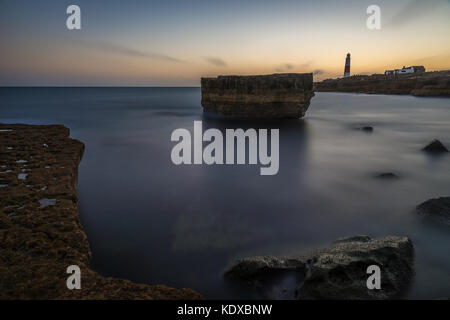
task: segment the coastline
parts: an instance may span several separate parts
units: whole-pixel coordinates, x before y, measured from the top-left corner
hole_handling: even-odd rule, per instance
[[[70,130],[62,125],[44,125],[0,124],[0,146],[2,150],[0,162],[0,245],[0,299],[183,299],[202,299],[201,295],[191,289],[176,289],[161,285],[153,285],[137,284],[125,279],[103,277],[89,267],[91,253],[88,240],[79,219],[77,187],[78,167],[84,152],[84,144],[80,141],[69,138]],[[78,265],[81,270],[81,290],[69,290],[66,285],[66,280],[70,275],[65,272],[69,265]]]
[[[382,94],[411,95],[421,97],[450,97],[450,71],[445,71],[428,72],[420,73],[415,73],[403,75],[391,75],[375,74],[370,76],[366,75],[355,75],[347,78],[329,79],[319,82],[315,82],[313,87],[316,92],[340,92],[351,93]]]

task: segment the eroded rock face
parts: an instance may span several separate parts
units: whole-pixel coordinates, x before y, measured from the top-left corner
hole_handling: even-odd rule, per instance
[[[78,166],[84,150],[84,145],[79,141],[69,138],[69,129],[60,125],[45,126],[13,125],[0,124],[0,289],[0,299],[197,299],[202,297],[191,289],[175,289],[164,286],[139,285],[127,280],[103,277],[89,268],[91,253],[87,237],[82,228],[78,215],[77,176]],[[66,270],[69,265],[78,265],[81,270],[81,290],[69,290],[66,285],[67,275]]]
[[[407,290],[413,278],[414,273],[413,264],[414,249],[412,243],[407,237],[391,236],[380,239],[372,239],[367,236],[357,236],[349,238],[336,240],[330,247],[303,255],[292,257],[275,257],[271,256],[246,258],[239,261],[225,273],[226,277],[243,282],[260,290],[272,292],[273,288],[267,286],[267,279],[276,274],[295,271],[299,275],[295,295],[296,299],[385,299],[400,298]],[[370,265],[378,265],[381,270],[381,290],[368,290],[366,283],[369,276],[366,271]]]
[[[315,95],[312,88],[313,82],[313,76],[310,72],[305,74],[279,74],[255,76],[220,76],[216,78],[201,78],[202,96],[202,105],[205,112],[210,112],[230,116],[258,118],[299,118],[303,117],[310,104],[310,99]]]
[[[417,210],[418,214],[437,223],[450,226],[450,197],[440,197],[442,198],[431,199],[419,205],[416,210]]]

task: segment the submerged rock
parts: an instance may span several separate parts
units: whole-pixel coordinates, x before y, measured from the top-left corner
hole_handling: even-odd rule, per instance
[[[279,257],[269,256],[245,258],[240,260],[225,273],[225,277],[242,282],[255,288],[264,294],[273,290],[272,283],[268,280],[281,273],[294,271],[299,275],[294,295],[296,299],[389,299],[402,297],[406,292],[413,278],[414,272],[413,262],[414,250],[411,240],[407,237],[391,236],[379,239],[372,239],[366,235],[335,240],[329,248],[298,256],[288,257]],[[366,272],[370,265],[378,265],[381,270],[381,290],[371,290],[367,288],[366,282],[369,276]]]
[[[230,116],[258,118],[299,118],[303,117],[310,104],[310,99],[314,96],[313,85],[313,77],[312,73],[307,73],[301,74],[292,73],[288,74],[259,75],[255,76],[219,76],[216,78],[201,78],[202,99],[201,103],[205,112],[210,112]]]
[[[376,175],[376,178],[383,179],[387,179],[385,180],[392,179],[399,179],[399,176],[396,174],[392,172],[383,172],[385,173],[380,173]]]
[[[442,198],[431,199],[417,206],[416,210],[418,214],[426,218],[436,222],[440,224],[444,224],[450,226],[450,197],[440,197]]]
[[[422,149],[424,151],[432,153],[446,153],[450,151],[438,140],[436,139],[434,140]]]
[[[363,125],[365,126],[359,126],[354,129],[359,130],[369,133],[372,133],[374,130],[373,126],[367,125]]]

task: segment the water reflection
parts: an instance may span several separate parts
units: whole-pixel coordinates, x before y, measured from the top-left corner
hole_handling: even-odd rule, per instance
[[[285,195],[282,191],[290,185],[294,186],[299,198],[305,194],[301,176],[305,169],[307,149],[307,124],[301,120],[282,120],[274,122],[266,121],[231,120],[204,114],[201,118],[204,131],[210,128],[217,128],[225,135],[225,129],[280,129],[280,166],[281,170],[274,176],[259,176],[259,165],[241,165],[183,166],[173,169],[177,176],[187,184],[196,189],[197,197],[189,194],[187,198],[181,200],[187,203],[174,225],[175,235],[173,249],[192,252],[198,251],[219,250],[224,251],[224,258],[232,249],[241,248],[249,248],[274,237],[282,237],[284,233],[283,228],[284,222],[278,225],[272,216],[279,213],[279,209],[283,204]],[[296,176],[292,171],[286,168],[295,168],[300,177]]]

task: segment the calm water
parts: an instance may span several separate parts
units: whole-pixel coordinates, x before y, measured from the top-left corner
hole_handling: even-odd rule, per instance
[[[93,251],[93,267],[103,275],[123,277],[139,282],[194,288],[209,298],[252,298],[252,294],[226,284],[222,277],[223,270],[237,258],[257,254],[289,254],[325,246],[338,237],[366,234],[376,237],[393,234],[411,236],[416,249],[416,277],[409,298],[437,298],[450,296],[450,233],[448,229],[423,224],[412,212],[415,206],[429,198],[450,195],[450,156],[429,157],[419,150],[435,137],[450,146],[450,99],[397,96],[317,93],[305,119],[267,122],[228,121],[204,117],[200,107],[200,88],[2,88],[0,92],[0,122],[15,123],[61,123],[71,128],[71,136],[86,143],[86,151],[79,170],[80,215]],[[204,128],[280,128],[280,170],[277,176],[259,176],[259,166],[174,166],[169,155],[174,144],[170,140],[171,132],[178,127],[192,130],[194,120],[202,120]],[[402,176],[398,181],[385,181],[373,178],[375,173],[392,171]],[[360,124],[371,124],[376,128],[372,134],[353,129]]]

